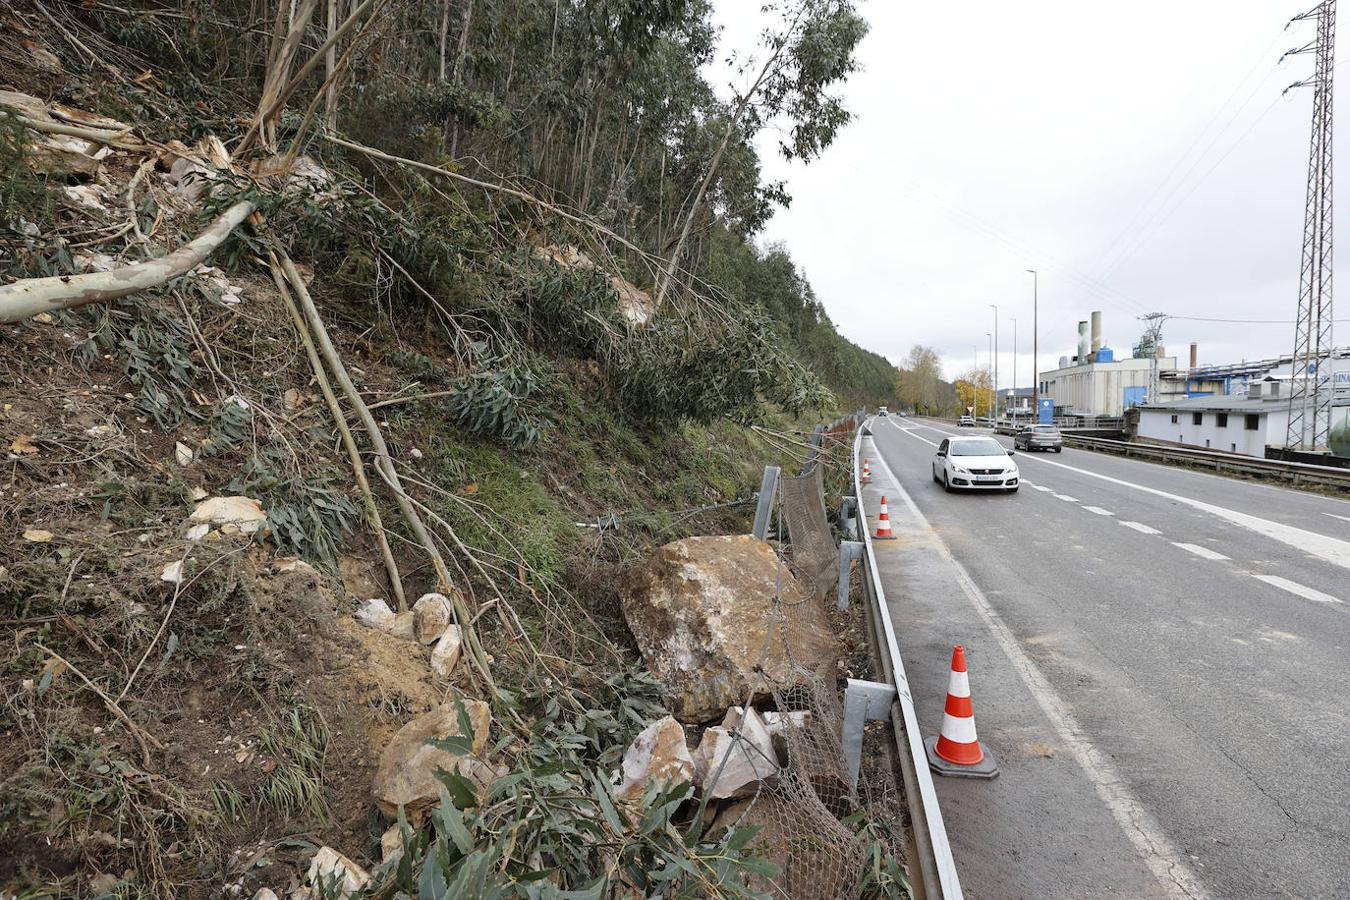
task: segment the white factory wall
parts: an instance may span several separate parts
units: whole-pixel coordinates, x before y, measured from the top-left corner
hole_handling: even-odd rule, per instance
[[[1041,373],[1042,393],[1051,397],[1057,407],[1066,407],[1076,411],[1102,416],[1121,416],[1124,410],[1124,390],[1129,387],[1148,389],[1154,360],[1129,358],[1110,362],[1079,365]],[[1160,370],[1176,368],[1175,356],[1156,361]],[[1176,387],[1160,380],[1160,386],[1163,396],[1151,399],[1164,402],[1168,397],[1168,392]]]
[[[1288,421],[1287,410],[1280,404],[1271,404],[1271,409],[1254,412],[1235,410],[1227,412],[1227,427],[1219,427],[1220,413],[1213,410],[1150,408],[1141,409],[1138,430],[1138,437],[1198,447],[1262,457],[1268,444],[1283,444]],[[1246,418],[1249,414],[1257,417],[1257,429],[1248,429]],[[1201,418],[1200,424],[1195,424],[1194,418],[1198,414]]]

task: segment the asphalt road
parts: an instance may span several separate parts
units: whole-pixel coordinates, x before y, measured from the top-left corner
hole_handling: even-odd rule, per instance
[[[963,821],[978,812],[980,784],[949,788],[955,813],[945,813],[970,894],[998,897],[999,866],[1010,880],[1006,896],[1142,895],[1139,862],[1174,896],[1203,892],[1215,897],[1350,897],[1350,536],[1350,502],[1081,451],[1015,455],[1024,480],[1019,494],[946,494],[930,477],[935,443],[959,430],[944,423],[896,417],[872,420],[873,446],[971,582],[968,604],[944,598],[950,617],[930,608],[913,627],[933,645],[961,640],[980,649],[971,666],[977,722],[985,739],[987,720],[1009,736],[1019,721],[1052,737],[1017,744],[1045,749],[1047,778],[1075,796],[1058,801],[1044,784],[1020,828],[1067,834],[1069,844],[1111,843],[1097,855],[1083,845],[1053,865],[1089,869],[1048,885],[1016,880],[1019,857],[1056,843],[1010,834],[1001,858],[990,864],[960,834]],[[931,692],[942,678],[927,646],[922,660],[903,647],[913,679]],[[998,790],[1009,793],[1034,780],[1017,774],[1025,752],[1018,755]],[[907,631],[904,600],[889,598],[902,637]],[[1034,693],[1040,711],[1018,712],[1018,696]],[[1113,887],[1110,861],[1134,854]],[[1063,808],[1094,803],[1110,807],[1111,816]],[[1010,711],[988,707],[1003,692]],[[989,680],[1018,681],[1019,693]],[[1184,876],[1166,884],[1169,867]],[[995,822],[1003,832],[1019,823]]]

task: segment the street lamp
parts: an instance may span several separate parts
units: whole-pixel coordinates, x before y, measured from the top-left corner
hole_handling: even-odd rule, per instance
[[[988,304],[994,311],[993,354],[992,364],[993,370],[992,395],[995,401],[991,412],[992,418],[997,418],[998,410],[998,347],[998,308],[996,304]]]
[[[994,346],[992,333],[985,333],[988,340],[989,358],[992,365],[993,360]],[[994,399],[993,395],[995,392],[991,390],[991,397],[986,412],[988,417],[992,420],[994,407]]]
[[[979,366],[978,363],[978,351],[977,346],[972,345],[973,359],[973,365],[971,381],[972,389],[972,404],[971,413],[973,418],[978,418],[978,392],[977,387]]]
[[[1017,367],[1017,321],[1016,317],[1012,317],[1014,344],[1013,350],[1012,389],[1012,404],[1016,409],[1016,393],[1017,387],[1016,383],[1017,379],[1016,373]]]
[[[1037,270],[1027,269],[1026,271],[1033,275],[1033,395],[1032,414],[1035,421],[1039,421],[1039,391],[1040,385],[1038,364],[1038,275]]]

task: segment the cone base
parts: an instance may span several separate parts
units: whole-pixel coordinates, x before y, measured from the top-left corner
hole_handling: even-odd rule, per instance
[[[937,735],[925,739],[924,744],[930,767],[937,774],[949,777],[962,777],[980,779],[991,779],[997,777],[999,769],[987,745],[980,743],[980,748],[983,753],[983,759],[979,763],[972,765],[958,765],[941,758],[936,752]]]
[[[873,540],[896,540],[897,538],[894,533],[889,533],[887,534],[877,534],[873,535]]]

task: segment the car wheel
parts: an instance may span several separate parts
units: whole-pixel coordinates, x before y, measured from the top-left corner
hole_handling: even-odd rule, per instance
[[[934,469],[932,472],[932,479],[934,483],[941,484],[941,480]]]
[[[1062,453],[1062,447],[1061,447],[1053,449],[1055,450],[1053,451],[1057,453]]]
[[[951,485],[949,480],[949,476],[944,472],[942,482],[944,490],[948,493],[952,493],[953,489]]]

